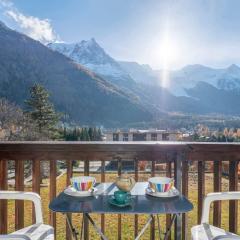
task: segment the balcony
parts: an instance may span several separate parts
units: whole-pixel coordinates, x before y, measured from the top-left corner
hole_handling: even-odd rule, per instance
[[[133,175],[137,181],[147,180],[149,176],[160,175],[171,176],[175,178],[175,185],[194,205],[193,211],[178,218],[175,223],[175,228],[172,232],[171,239],[177,239],[175,229],[181,228],[181,239],[191,239],[189,234],[191,226],[196,225],[200,220],[204,195],[209,192],[228,191],[238,191],[238,165],[240,157],[240,143],[210,143],[164,142],[0,142],[0,190],[14,189],[22,191],[33,191],[41,194],[43,204],[44,218],[45,222],[54,226],[56,239],[71,239],[70,233],[67,228],[64,216],[49,211],[48,206],[49,202],[69,184],[72,175],[93,175],[101,182],[113,181],[115,177],[123,171],[123,162],[131,160],[131,166],[128,170],[129,174]],[[133,238],[141,227],[145,216],[115,215],[102,215],[92,215],[110,239],[128,239]],[[2,200],[0,204],[0,234],[24,227],[34,221],[34,216],[31,203],[19,201],[14,202]],[[238,205],[235,200],[225,204],[213,203],[211,222],[216,226],[222,226],[232,232],[238,233]],[[41,181],[41,170],[40,161],[49,161],[50,177]],[[151,226],[142,239],[151,239],[158,238],[158,233],[155,229],[157,224],[153,222]],[[25,184],[24,165],[26,161],[31,164],[31,181]],[[97,235],[90,226],[86,225],[84,239],[96,239]],[[58,176],[57,161],[66,162],[66,169]],[[164,227],[170,225],[170,216],[161,216],[161,223]],[[15,172],[13,181],[9,181],[8,163],[12,166]],[[78,160],[83,167],[78,169],[78,173],[74,173],[73,160]],[[73,222],[79,225],[81,221],[81,214],[72,214]],[[108,161],[116,161],[116,169],[108,170],[106,168]],[[142,160],[149,166],[145,171],[141,169]],[[93,168],[94,162],[100,162],[99,168]],[[10,182],[16,183],[11,185]]]

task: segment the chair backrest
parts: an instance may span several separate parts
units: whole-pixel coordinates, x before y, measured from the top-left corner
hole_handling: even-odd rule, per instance
[[[202,214],[201,223],[208,223],[209,221],[210,206],[212,202],[216,201],[231,200],[240,200],[240,192],[238,191],[234,191],[236,192],[221,192],[211,193],[207,194],[207,195],[204,200]]]
[[[42,209],[41,204],[41,197],[36,193],[30,192],[12,191],[0,191],[0,199],[13,200],[28,200],[33,202],[34,204],[35,213],[36,219],[36,223],[43,223]]]

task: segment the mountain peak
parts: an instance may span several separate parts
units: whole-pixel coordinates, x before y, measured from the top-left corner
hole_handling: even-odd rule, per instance
[[[89,48],[93,47],[100,48],[101,48],[100,46],[95,39],[96,38],[92,38],[89,40],[82,40],[81,42],[77,43],[76,44],[76,45],[81,46],[83,46]]]
[[[70,58],[77,63],[82,65],[96,73],[102,76],[111,76],[115,79],[121,79],[121,81],[126,81],[122,79],[126,79],[129,80],[129,76],[112,57],[108,55],[105,51],[97,42],[94,38],[90,38],[92,39],[79,41],[78,43],[66,44],[57,44],[55,43],[47,45],[52,49],[55,50],[65,55]]]
[[[95,38],[92,37],[89,41],[92,43],[97,43],[95,39]]]
[[[180,70],[190,72],[198,71],[201,71],[205,69],[205,70],[210,69],[210,68],[200,64],[194,64],[190,65],[187,65]]]
[[[230,70],[234,70],[232,71],[238,70],[239,71],[240,70],[239,66],[236,65],[236,64],[232,64],[226,69]]]

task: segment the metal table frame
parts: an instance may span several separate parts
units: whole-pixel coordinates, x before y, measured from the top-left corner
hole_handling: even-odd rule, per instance
[[[89,221],[92,225],[96,232],[100,235],[103,240],[108,240],[108,238],[103,234],[102,230],[98,227],[94,221],[88,213],[83,213],[83,217],[81,227],[80,236],[80,240],[82,240],[83,236],[83,230],[84,222],[84,218],[88,219]],[[69,214],[66,214],[67,223],[70,230],[73,238],[74,240],[78,240],[78,236],[79,234],[73,226],[71,218]],[[139,240],[146,230],[147,228],[154,219],[155,215],[151,214],[151,216],[150,214],[146,223],[141,230],[135,239],[135,240]],[[177,216],[177,214],[174,214],[172,215],[170,224],[168,228],[164,234],[164,236],[163,240],[167,240],[169,235],[171,231],[172,226]],[[159,235],[159,239],[161,240],[161,233],[159,216],[158,214],[156,215],[157,219]]]

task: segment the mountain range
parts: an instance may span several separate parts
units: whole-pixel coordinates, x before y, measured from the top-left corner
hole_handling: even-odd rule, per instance
[[[52,49],[59,52],[98,74],[110,82],[136,98],[145,106],[155,112],[167,112],[172,111],[190,113],[209,114],[207,113],[239,114],[240,110],[237,105],[237,101],[240,100],[240,68],[234,64],[224,69],[216,69],[197,64],[195,65],[189,65],[179,70],[170,71],[154,70],[148,65],[135,62],[118,61],[105,52],[105,50],[97,43],[95,39],[91,39],[87,41],[84,40],[78,43],[69,44],[65,43],[52,43],[47,46]],[[163,79],[164,73],[167,78],[166,80]]]
[[[152,122],[162,116],[166,116],[171,112],[178,112],[190,114],[205,114],[214,113],[238,115],[240,111],[240,107],[237,103],[240,99],[240,69],[236,64],[224,69],[215,69],[200,65],[189,65],[179,70],[169,71],[167,84],[163,86],[163,71],[153,69],[148,65],[144,65],[134,62],[119,61],[110,56],[94,39],[71,44],[63,43],[51,43],[46,46],[17,31],[12,30],[0,22],[0,96],[18,104],[24,108],[24,101],[28,96],[29,89],[35,82],[43,85],[50,91],[52,100],[58,111],[65,113],[73,121],[81,124],[92,125],[102,125],[108,127],[120,127],[139,122]]]
[[[0,23],[0,96],[18,104],[24,108],[24,101],[28,96],[29,88],[35,83],[39,83],[43,85],[50,91],[52,100],[58,111],[65,113],[73,121],[83,124],[89,124],[111,126],[117,126],[135,122],[148,121],[152,120],[152,114],[149,110],[144,108],[137,99],[133,98],[119,88],[109,82],[98,75],[67,57],[57,52],[50,49],[39,42],[32,39],[25,35],[10,29],[2,23]]]

